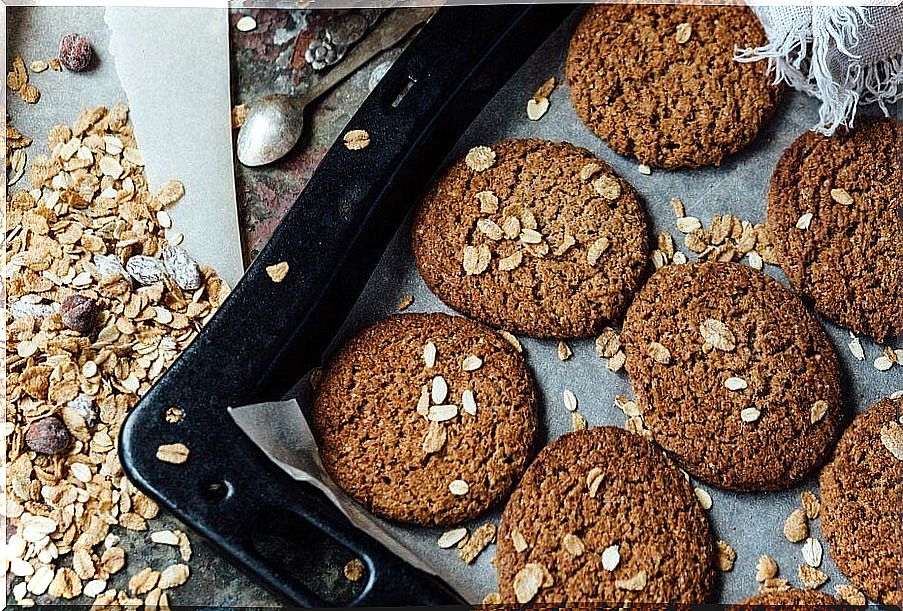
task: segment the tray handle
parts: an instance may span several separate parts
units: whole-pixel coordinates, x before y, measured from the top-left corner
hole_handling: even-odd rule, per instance
[[[332,604],[303,583],[304,579],[253,546],[252,526],[271,512],[285,511],[302,521],[282,529],[288,538],[308,523],[362,557],[370,570],[370,580],[349,604],[371,606],[460,604],[465,602],[443,582],[401,561],[375,540],[352,527],[330,504],[280,471],[232,422],[224,408],[281,398],[303,374],[315,365],[347,316],[394,232],[443,158],[488,101],[573,8],[568,4],[447,7],[440,9],[385,76],[348,125],[348,129],[366,129],[370,135],[370,147],[349,152],[340,139],[329,152],[262,252],[207,327],[130,414],[121,431],[120,450],[123,466],[134,483],[211,542],[269,588],[297,605],[322,607]],[[154,459],[158,443],[186,442],[192,455],[184,465],[170,465]],[[286,278],[273,283],[265,268],[284,261],[290,266]],[[179,424],[165,423],[163,413],[175,404],[187,414]]]

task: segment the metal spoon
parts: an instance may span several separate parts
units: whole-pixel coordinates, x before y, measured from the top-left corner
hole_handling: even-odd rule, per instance
[[[295,95],[281,94],[268,95],[252,103],[238,136],[237,155],[240,162],[247,166],[259,166],[274,162],[284,156],[296,145],[302,134],[304,114],[306,106],[321,96],[358,69],[379,53],[398,44],[412,29],[428,20],[435,12],[435,7],[415,9],[400,9],[390,11],[368,36],[349,52],[341,62],[329,70],[321,79],[304,91]]]

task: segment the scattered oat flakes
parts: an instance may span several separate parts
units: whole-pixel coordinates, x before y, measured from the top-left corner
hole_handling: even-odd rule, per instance
[[[575,412],[578,408],[578,401],[574,393],[569,389],[565,389],[563,392],[563,400],[564,406],[568,412]]]
[[[572,351],[568,345],[563,341],[559,341],[557,349],[558,356],[561,361],[565,361],[569,359],[572,355]]]
[[[571,422],[573,431],[578,431],[587,430],[588,424],[584,416],[576,412],[571,412]]]
[[[466,538],[468,533],[466,528],[462,527],[448,531],[442,534],[437,541],[438,546],[443,549],[447,549],[455,546],[462,542]]]
[[[167,408],[164,418],[165,418],[166,422],[173,424],[180,422],[184,416],[184,412],[181,408],[174,406]]]
[[[723,321],[710,318],[704,321],[699,327],[700,333],[705,342],[719,350],[728,352],[733,351],[736,347],[736,338],[728,326]]]
[[[448,386],[446,381],[443,376],[439,375],[434,377],[431,382],[431,388],[430,395],[433,403],[438,405],[445,401],[448,395]]]
[[[158,582],[160,576],[160,572],[156,571],[149,567],[146,567],[131,577],[128,581],[128,588],[134,595],[142,595],[147,593],[154,589]]]
[[[620,562],[619,545],[612,545],[602,550],[601,559],[603,568],[607,571],[612,572],[616,569]]]
[[[443,422],[454,419],[458,414],[458,407],[455,405],[450,404],[446,405],[434,405],[428,408],[427,419],[433,422]]]
[[[470,415],[476,415],[477,411],[477,406],[474,394],[472,390],[468,389],[462,392],[462,408],[464,412]]]
[[[551,106],[548,98],[543,97],[539,98],[533,97],[527,101],[526,108],[527,118],[532,121],[537,121],[543,117]]]
[[[582,540],[576,535],[572,533],[566,533],[562,540],[562,547],[571,555],[575,557],[581,556],[585,551],[585,546]]]
[[[658,342],[652,341],[647,348],[647,354],[656,362],[663,365],[669,365],[671,362],[671,353],[665,346]]]
[[[463,268],[467,275],[478,275],[484,272],[488,267],[491,260],[491,252],[487,244],[482,244],[478,246],[468,245],[464,247],[463,254]]]
[[[797,543],[802,541],[808,537],[809,532],[807,520],[804,510],[800,509],[795,509],[788,517],[785,522],[783,529],[784,535],[787,540],[793,543]]]
[[[481,172],[489,169],[495,164],[496,158],[496,154],[489,146],[478,146],[470,149],[465,157],[465,162],[468,167],[477,172]]]
[[[760,254],[754,251],[750,252],[747,254],[749,266],[757,270],[762,270],[764,266],[764,262]]]
[[[354,558],[344,565],[343,572],[344,577],[349,581],[356,582],[362,579],[365,574],[365,570],[366,568],[362,560],[358,558]]]
[[[724,383],[725,388],[731,391],[738,391],[743,390],[748,388],[748,384],[745,379],[739,377],[735,377],[731,376]]]
[[[437,357],[437,348],[433,342],[428,342],[424,345],[423,354],[423,358],[426,368],[432,368],[435,366]]]
[[[903,427],[896,421],[892,421],[882,427],[879,434],[882,445],[898,460],[903,461]]]
[[[272,265],[266,267],[266,272],[274,283],[281,283],[285,278],[289,270],[289,263],[283,260],[282,262]]]
[[[519,353],[523,353],[523,348],[518,339],[514,335],[507,331],[503,330],[499,330],[498,333]]]
[[[823,550],[821,543],[816,539],[812,537],[808,537],[805,542],[802,548],[802,556],[805,562],[810,566],[816,568],[820,566],[822,560]]]
[[[427,432],[422,445],[422,449],[425,454],[430,454],[435,453],[442,449],[447,439],[447,433],[441,423],[433,420],[429,422]]]
[[[231,112],[231,123],[232,129],[239,129],[244,123],[248,114],[248,106],[245,104],[239,104],[232,107]]]
[[[741,410],[740,415],[741,420],[745,423],[749,423],[756,422],[760,418],[761,414],[760,410],[754,407],[748,407]]]
[[[789,582],[785,579],[775,578],[765,579],[760,590],[763,592],[778,592],[787,591],[791,589]]]
[[[179,538],[173,531],[167,530],[153,532],[150,536],[150,540],[154,543],[175,546],[179,546]]]
[[[614,400],[614,405],[623,412],[625,416],[632,417],[641,416],[641,415],[636,402],[622,395],[617,395]]]
[[[848,347],[851,353],[857,360],[862,361],[865,359],[864,351],[859,338],[852,333],[849,334],[851,338],[848,344]]]
[[[641,570],[631,578],[627,579],[619,579],[615,581],[615,586],[619,589],[631,591],[641,591],[646,587],[647,581],[647,575],[645,571]]]
[[[675,39],[677,43],[682,45],[689,41],[692,34],[692,26],[688,23],[684,22],[677,25],[675,29]]]
[[[30,63],[29,69],[34,73],[41,73],[49,68],[49,62],[42,60],[36,60]]]
[[[178,587],[186,582],[190,574],[189,567],[184,564],[176,564],[168,567],[161,572],[157,586],[162,590]]]
[[[612,327],[605,327],[601,335],[595,340],[595,349],[598,356],[605,358],[611,358],[620,350],[621,346],[618,334]]]
[[[399,301],[396,308],[400,311],[404,311],[414,303],[414,296],[411,294],[405,294]]]
[[[544,567],[536,563],[528,563],[515,574],[513,581],[513,586],[516,598],[519,604],[524,604],[529,603],[538,593],[544,581],[545,575]]]
[[[828,576],[823,572],[807,564],[802,564],[799,568],[799,577],[804,589],[819,589],[824,583],[828,581]]]
[[[677,229],[682,233],[686,234],[690,234],[702,228],[702,223],[697,217],[681,217],[677,219],[676,224]]]
[[[592,267],[594,267],[600,258],[606,251],[609,247],[610,243],[608,239],[604,237],[600,237],[591,244],[587,251],[587,263]]]
[[[592,184],[597,194],[607,200],[613,201],[618,199],[621,194],[621,189],[620,184],[615,176],[607,175],[603,175],[593,180]]]
[[[807,518],[811,520],[819,517],[821,505],[820,501],[816,495],[810,491],[804,490],[801,494],[801,502]]]
[[[343,137],[343,141],[347,149],[353,151],[361,150],[367,148],[370,144],[370,135],[366,130],[360,129],[354,129],[345,133]]]
[[[472,372],[477,370],[481,368],[483,364],[483,360],[479,357],[474,355],[468,355],[462,362],[462,370],[466,372]]]
[[[762,554],[759,558],[756,565],[756,581],[762,583],[775,577],[778,572],[778,565],[772,557],[766,554]]]
[[[493,214],[498,211],[499,199],[492,191],[486,190],[476,193],[475,197],[480,205],[480,212],[486,214]]]
[[[590,498],[595,498],[598,492],[598,490],[604,480],[604,475],[602,469],[599,467],[593,467],[588,471],[586,478],[587,491]]]
[[[516,251],[510,255],[499,259],[498,268],[501,271],[510,271],[517,268],[522,263],[523,257],[523,251]]]
[[[849,584],[840,584],[835,586],[835,590],[838,596],[850,605],[863,606],[867,604],[864,594],[857,588]]]
[[[187,461],[189,454],[189,448],[181,443],[175,443],[173,444],[164,444],[159,446],[156,453],[157,460],[173,464],[182,464]]]
[[[476,529],[467,541],[461,548],[459,552],[460,558],[467,564],[471,564],[487,546],[494,541],[496,534],[496,528],[494,524],[490,523],[486,523]]]
[[[686,215],[685,211],[685,207],[683,201],[679,198],[671,198],[670,202],[675,215],[678,219],[683,217]]]
[[[874,369],[882,372],[887,371],[893,367],[894,361],[886,355],[882,354],[874,360],[873,365]]]
[[[524,537],[519,531],[515,529],[510,534],[511,541],[514,548],[516,552],[520,553],[528,549],[528,545]]]
[[[451,493],[456,496],[461,496],[466,495],[469,491],[469,486],[467,482],[461,479],[458,479],[451,481],[448,487]]]
[[[482,603],[484,607],[490,607],[500,605],[502,604],[502,600],[500,594],[496,592],[492,592],[483,598]]]
[[[609,370],[615,373],[620,372],[626,362],[626,353],[622,350],[618,350],[609,360],[607,366]]]
[[[716,550],[717,556],[716,561],[718,569],[723,572],[728,572],[733,569],[736,558],[736,552],[725,540],[718,540],[716,543]]]
[[[796,228],[802,230],[808,230],[814,217],[813,213],[809,213],[807,212],[800,216],[796,224]]]
[[[851,206],[854,202],[853,197],[846,190],[839,188],[831,189],[830,194],[831,198],[837,203],[846,206]]]
[[[645,164],[640,164],[637,169],[640,174],[647,175],[651,175],[652,171],[651,172],[651,167]]]

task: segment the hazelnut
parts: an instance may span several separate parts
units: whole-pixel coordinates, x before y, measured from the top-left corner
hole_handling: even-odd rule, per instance
[[[97,318],[98,310],[98,304],[94,299],[77,294],[73,294],[65,299],[61,305],[61,317],[63,325],[67,328],[84,335],[90,334],[94,327]]]
[[[88,68],[94,55],[88,38],[79,34],[74,33],[63,36],[60,44],[59,55],[60,63],[69,70],[76,72],[81,72]]]
[[[71,445],[71,436],[65,424],[55,416],[49,416],[32,422],[25,433],[25,442],[30,449],[38,453],[52,455],[64,452]]]

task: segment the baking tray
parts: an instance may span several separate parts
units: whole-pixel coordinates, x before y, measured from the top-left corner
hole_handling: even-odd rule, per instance
[[[355,301],[399,224],[453,144],[499,88],[573,9],[568,5],[442,8],[415,38],[350,121],[350,128],[368,130],[372,144],[364,150],[350,151],[339,142],[330,151],[269,242],[207,327],[133,410],[122,427],[119,446],[122,465],[133,483],[160,503],[263,584],[292,604],[315,607],[461,604],[465,601],[442,580],[404,562],[367,534],[357,530],[312,487],[297,484],[281,472],[241,432],[228,416],[225,408],[282,397],[304,373],[316,365]],[[187,445],[191,454],[186,464],[172,465],[155,458],[159,445],[177,442]],[[367,578],[355,583],[341,578],[341,567],[355,556],[365,561]],[[273,283],[265,268],[286,261],[290,270],[283,281]],[[168,422],[165,413],[175,405],[185,414],[179,422]]]
[[[415,270],[410,249],[410,217],[395,232],[396,223],[416,202],[419,189],[410,188],[386,217],[395,236],[387,248],[368,242],[352,259],[363,267],[349,277],[347,267],[330,278],[341,296],[330,300],[330,316],[314,322],[299,320],[300,305],[314,289],[322,290],[326,279],[287,278],[297,295],[271,286],[261,267],[292,256],[292,270],[306,268],[304,261],[324,256],[334,261],[337,240],[334,230],[298,209],[317,200],[306,191],[239,288],[241,308],[230,302],[154,391],[146,397],[124,429],[123,456],[129,475],[183,519],[247,567],[227,529],[245,527],[247,515],[215,517],[210,513],[231,511],[230,497],[241,510],[248,498],[262,498],[255,487],[274,491],[265,501],[289,499],[293,508],[315,509],[315,527],[302,532],[288,547],[305,546],[302,556],[313,555],[319,559],[298,572],[304,578],[329,572],[315,567],[321,561],[337,566],[358,552],[346,532],[334,535],[335,512],[273,468],[264,464],[224,417],[224,407],[276,398],[319,361],[324,347],[331,344],[327,354],[364,326],[394,312],[401,298],[412,295],[415,301],[408,311],[449,311],[426,287]],[[537,123],[526,119],[525,102],[549,76],[561,77],[568,42],[583,9],[579,9],[558,27],[493,97],[486,96],[466,119],[468,129],[447,154],[436,149],[418,168],[422,182],[438,168],[463,155],[470,147],[506,138],[533,137],[567,141],[588,148],[630,181],[644,198],[655,232],[669,230],[681,245],[669,199],[680,196],[689,212],[707,224],[714,214],[730,213],[754,223],[763,222],[768,178],[783,149],[818,121],[817,102],[800,94],[788,94],[773,119],[748,149],[726,160],[720,168],[639,173],[637,161],[616,156],[577,119],[563,84],[551,96],[551,110]],[[785,518],[798,505],[801,490],[818,490],[815,478],[784,492],[740,495],[703,485],[715,502],[708,514],[716,537],[728,541],[738,553],[733,571],[722,575],[713,601],[736,602],[756,592],[755,564],[759,554],[768,553],[778,561],[782,576],[798,586],[797,567],[802,563],[801,545],[788,543],[781,532]],[[571,428],[570,416],[560,401],[565,388],[573,390],[590,425],[624,425],[624,417],[613,405],[614,396],[632,394],[625,376],[609,372],[594,352],[592,339],[567,342],[575,355],[564,363],[557,358],[557,342],[520,338],[539,386],[544,419],[543,442],[551,441]],[[390,593],[394,601],[419,604],[477,600],[496,589],[491,548],[469,567],[462,563],[454,550],[439,550],[435,543],[440,530],[385,524],[390,533],[430,564],[443,579],[438,596],[423,597],[416,586]],[[846,348],[850,334],[823,320],[842,362],[846,407],[851,415],[903,386],[900,367],[881,374],[870,366],[880,349],[862,337],[867,359],[857,362]],[[251,566],[251,573],[298,604],[390,604],[383,588],[367,594],[372,582],[329,598],[279,582],[285,577],[264,563]],[[211,460],[209,468],[190,459],[191,473],[153,461],[155,443],[183,440],[183,434],[210,438],[192,451],[192,459]],[[340,149],[331,151],[314,178],[333,183],[349,174],[346,165],[352,158]],[[170,403],[193,405],[180,431],[159,424],[161,411]],[[348,127],[370,130],[374,149],[398,144],[380,135],[374,123],[361,123],[356,116]],[[848,581],[835,569],[827,543],[821,569],[830,576],[826,589]],[[196,497],[206,493],[206,484],[227,481],[228,486],[213,486],[212,496],[225,492],[227,504],[204,506]],[[280,327],[304,323],[296,346],[278,354],[288,334]],[[399,569],[396,558],[383,567],[381,555],[366,564],[383,577]],[[426,576],[403,568],[395,579],[419,581]],[[235,479],[235,467],[253,464],[250,478]],[[335,537],[347,544],[327,553],[318,550]],[[314,226],[302,235],[285,235],[284,227]],[[499,517],[498,510],[467,525],[471,528]],[[561,11],[544,24],[550,30],[565,17]],[[269,359],[282,364],[267,373],[262,363]],[[812,522],[812,535],[822,540],[820,522]],[[766,266],[766,272],[786,282],[778,268]],[[181,387],[201,379],[203,385],[195,391]],[[286,549],[286,541],[273,537],[273,548]],[[379,88],[361,110],[386,92]],[[352,587],[338,578],[332,588]],[[492,7],[484,16],[512,7]],[[223,447],[242,456],[223,456]],[[281,530],[295,528],[290,518]],[[362,292],[359,287],[376,266]],[[371,217],[370,230],[381,225]],[[425,580],[431,593],[437,583]],[[236,379],[250,386],[237,389]],[[355,162],[354,173],[366,170]],[[330,202],[327,212],[341,206]],[[444,583],[456,592],[449,596]]]

